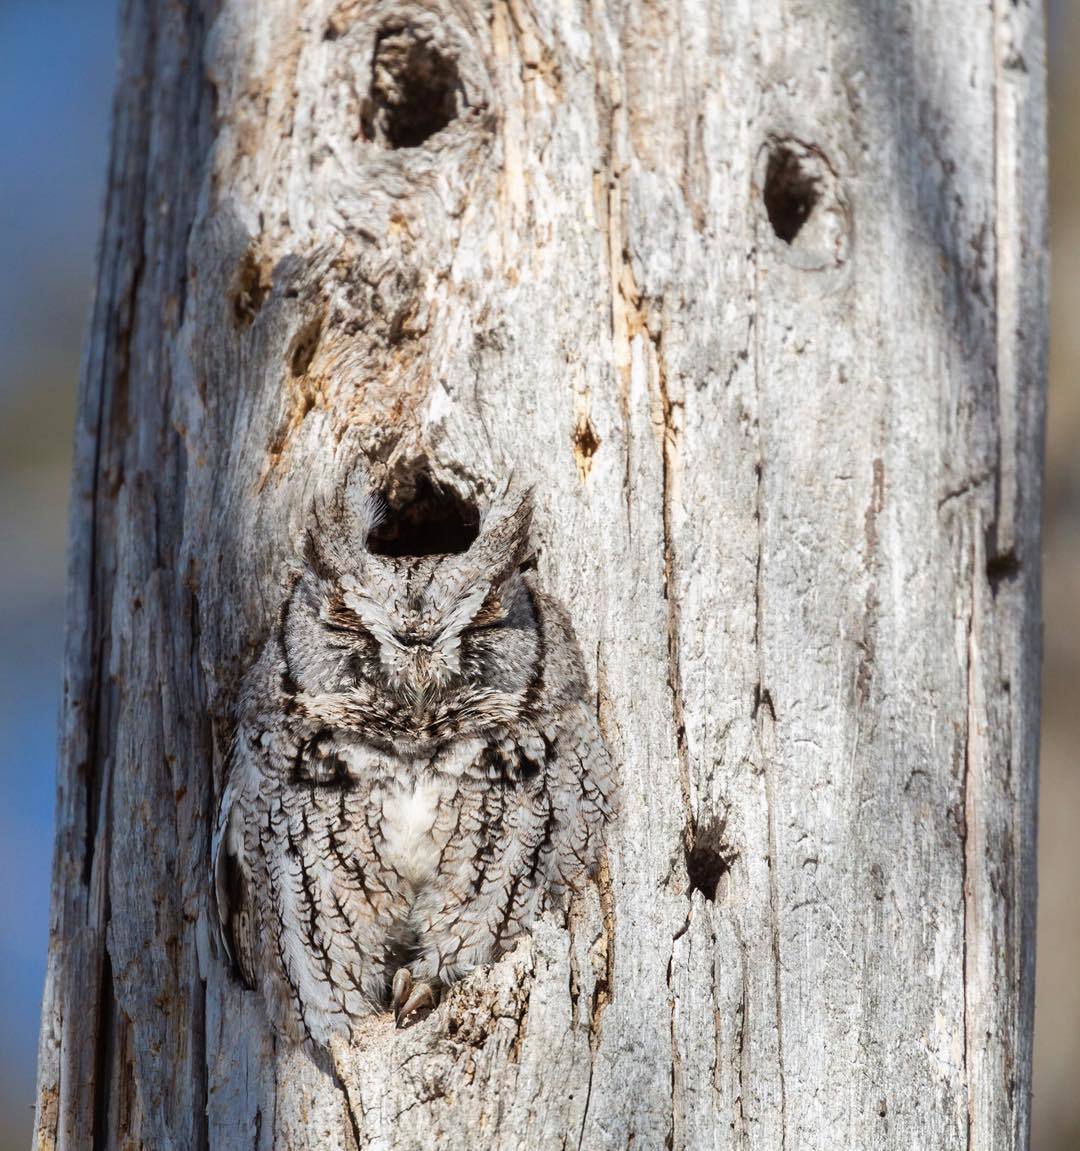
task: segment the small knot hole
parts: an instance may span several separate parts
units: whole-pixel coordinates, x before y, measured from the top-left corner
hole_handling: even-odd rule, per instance
[[[592,459],[598,450],[601,442],[595,428],[587,415],[582,415],[578,421],[572,437],[572,444],[575,459],[581,479],[585,479],[590,471]]]
[[[788,136],[773,136],[767,140],[760,151],[755,180],[761,192],[765,218],[780,243],[772,246],[783,260],[795,268],[810,271],[841,267],[847,261],[852,235],[852,216],[850,204],[837,169],[819,146]]]
[[[730,871],[738,853],[723,837],[724,821],[717,821],[699,827],[695,823],[685,850],[685,861],[691,891],[699,891],[707,901],[713,901],[725,896]]]
[[[365,110],[363,127],[367,138],[381,142],[392,149],[416,149],[452,122],[466,102],[456,62],[439,49],[417,27],[407,26],[384,29],[378,36],[373,60],[371,85]]]
[[[234,318],[238,327],[246,328],[251,325],[270,293],[272,285],[270,263],[264,258],[260,258],[254,248],[249,248],[238,270],[234,289],[231,298]]]
[[[820,176],[805,149],[795,149],[784,141],[775,145],[768,155],[763,196],[768,217],[776,235],[787,244],[792,243],[819,202],[820,196]]]
[[[321,335],[322,323],[320,318],[315,318],[303,326],[294,339],[290,350],[289,359],[291,374],[295,377],[301,377],[306,374],[313,360],[318,347]]]

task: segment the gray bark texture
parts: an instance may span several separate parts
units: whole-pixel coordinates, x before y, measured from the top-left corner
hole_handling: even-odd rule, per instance
[[[1024,1149],[1028,1141],[1032,1020],[1039,675],[1039,549],[1047,291],[1043,13],[1029,0],[369,0],[126,0],[98,289],[88,333],[76,429],[53,905],[34,1146],[45,1149],[419,1148]],[[259,999],[231,977],[211,927],[209,842],[238,681],[276,610],[284,563],[313,493],[360,457],[389,492],[406,493],[418,470],[480,505],[509,474],[536,487],[540,578],[571,609],[622,785],[622,805],[599,878],[492,968],[473,972],[428,1019],[403,1030],[373,1016],[366,1041],[323,1060],[274,1040]]]

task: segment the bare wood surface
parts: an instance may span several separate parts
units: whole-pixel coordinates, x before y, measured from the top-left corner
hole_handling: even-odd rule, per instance
[[[1024,1148],[1029,1118],[1039,646],[1039,531],[1046,326],[1044,35],[1039,5],[878,0],[874,3],[534,2],[131,1],[125,5],[107,209],[77,420],[53,917],[41,1040],[36,1146],[43,1148],[778,1148]],[[571,608],[623,786],[623,807],[599,882],[492,969],[471,975],[427,1021],[400,1032],[373,1017],[366,1042],[321,1061],[272,1039],[259,1000],[230,978],[210,929],[209,835],[237,680],[275,609],[283,562],[309,499],[360,456],[393,492],[420,469],[480,503],[511,470],[536,486],[541,578]]]

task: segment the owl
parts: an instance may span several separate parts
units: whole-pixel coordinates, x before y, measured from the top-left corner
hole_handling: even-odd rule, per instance
[[[487,510],[473,544],[459,554],[391,557],[368,548],[377,506],[361,483],[352,482],[314,511],[265,647],[244,679],[213,845],[215,897],[225,948],[248,987],[261,988],[278,1031],[325,1048],[335,1035],[349,1039],[364,1016],[392,1008],[399,1026],[436,1005],[442,990],[476,966],[491,962],[528,928],[542,903],[576,885],[595,864],[613,807],[614,774],[589,695],[581,654],[566,610],[537,586],[530,543],[531,497],[500,495]]]

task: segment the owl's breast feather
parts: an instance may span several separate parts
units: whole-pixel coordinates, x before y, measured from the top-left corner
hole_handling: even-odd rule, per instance
[[[382,854],[385,861],[416,888],[422,887],[435,877],[441,853],[433,835],[443,789],[439,779],[423,773],[410,782],[388,784],[382,800],[382,816],[378,826],[384,843]]]

